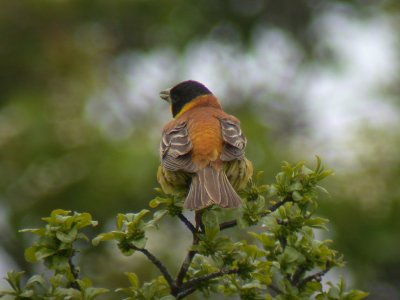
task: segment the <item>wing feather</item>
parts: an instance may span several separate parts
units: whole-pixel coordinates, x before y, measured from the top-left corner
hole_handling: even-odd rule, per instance
[[[187,127],[187,122],[182,122],[177,125],[169,131],[164,131],[163,134],[160,146],[160,159],[162,164],[167,170],[172,171],[177,171],[181,170],[187,172],[195,172],[195,167],[193,163],[192,163],[190,151],[192,150],[192,143],[190,140]]]
[[[220,157],[222,161],[229,161],[237,159],[243,159],[245,155],[245,148],[247,141],[240,128],[240,123],[227,118],[221,118],[220,120],[222,132],[222,136],[225,143],[223,149],[222,153]]]

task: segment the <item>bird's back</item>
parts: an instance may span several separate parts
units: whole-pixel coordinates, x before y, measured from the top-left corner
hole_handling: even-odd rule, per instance
[[[201,168],[211,163],[213,164],[217,164],[222,151],[223,145],[220,122],[218,117],[223,112],[219,109],[210,107],[201,107],[187,112],[188,122],[188,130],[190,139],[193,145],[192,154],[192,159],[195,164]]]

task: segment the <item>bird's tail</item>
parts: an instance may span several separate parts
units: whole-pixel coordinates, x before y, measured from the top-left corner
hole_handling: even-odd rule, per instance
[[[184,204],[184,207],[191,210],[199,210],[213,204],[219,205],[220,207],[227,208],[233,208],[241,205],[241,200],[230,183],[224,171],[216,169],[212,166],[208,166],[203,169],[198,171],[193,177],[189,192]]]

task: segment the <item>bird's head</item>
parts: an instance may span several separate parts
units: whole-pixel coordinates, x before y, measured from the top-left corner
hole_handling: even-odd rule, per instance
[[[202,84],[196,81],[188,80],[189,81],[184,81],[180,83],[169,89],[163,90],[165,91],[160,92],[160,97],[165,100],[170,104],[173,117],[176,117],[180,113],[181,113],[186,104],[191,102],[200,96],[208,95],[212,95],[212,92],[206,87]]]

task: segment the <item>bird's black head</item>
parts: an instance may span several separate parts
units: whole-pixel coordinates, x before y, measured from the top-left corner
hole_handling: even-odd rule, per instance
[[[185,105],[193,100],[198,97],[204,95],[209,95],[213,93],[202,84],[196,81],[189,80],[180,83],[174,86],[173,88],[160,92],[160,97],[170,103],[173,116],[174,117],[180,112]]]

